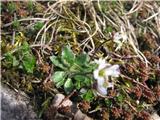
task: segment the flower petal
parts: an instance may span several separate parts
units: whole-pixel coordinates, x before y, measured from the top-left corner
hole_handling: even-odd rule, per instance
[[[103,85],[105,81],[104,77],[100,77],[97,79],[97,83],[99,86],[103,86]]]
[[[107,95],[107,89],[105,87],[101,86],[97,86],[97,91],[102,95]]]
[[[99,70],[97,69],[95,70],[94,70],[93,74],[95,79],[98,79],[99,77]]]
[[[108,83],[108,88],[113,88],[114,86],[115,85],[111,82]]]
[[[99,70],[104,69],[106,66],[110,66],[111,64],[106,63],[106,59],[101,58],[98,60],[94,60],[95,63],[99,65],[98,68]]]
[[[119,66],[120,65],[114,65],[110,67],[105,69],[105,76],[109,76],[118,77],[120,73]]]
[[[97,60],[95,58],[95,63],[100,64],[105,62],[105,60],[101,58]]]
[[[94,77],[97,81],[98,86],[99,85],[103,85],[105,80],[104,77],[99,76],[99,70],[97,68],[93,73]]]

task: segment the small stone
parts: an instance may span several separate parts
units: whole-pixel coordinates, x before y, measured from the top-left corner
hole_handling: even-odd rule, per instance
[[[72,102],[69,99],[64,100],[65,99],[65,96],[63,94],[56,94],[56,96],[54,97],[53,104],[54,107],[58,107],[60,105],[60,106],[64,106],[64,107],[71,106],[72,105]],[[64,100],[64,101],[63,100]],[[63,102],[62,102],[63,101]]]
[[[151,115],[151,116],[150,120],[160,120],[160,116],[158,114],[154,113]]]
[[[1,88],[1,120],[39,120],[36,114],[33,109],[33,107],[28,103],[30,103],[29,99],[18,93],[17,93],[14,91],[10,89],[6,86],[2,85]],[[27,96],[26,94],[25,96]]]

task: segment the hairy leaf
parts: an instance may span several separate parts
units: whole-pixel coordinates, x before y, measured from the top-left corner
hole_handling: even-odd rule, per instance
[[[92,101],[94,99],[94,95],[92,90],[88,90],[86,93],[82,94],[82,98],[87,101]]]
[[[85,53],[83,53],[77,56],[75,61],[77,64],[82,66],[87,64],[88,62],[89,64],[89,59],[90,59],[88,55]]]
[[[28,73],[33,73],[33,70],[35,66],[36,62],[35,57],[31,54],[28,52],[27,51],[23,58],[22,62],[24,67]]]
[[[61,63],[60,62],[58,58],[59,57],[53,56],[51,56],[50,59],[55,66],[60,68],[64,70],[67,68]]]
[[[74,63],[75,56],[71,49],[67,46],[65,47],[63,48],[65,49],[63,49],[61,58],[64,63],[65,64],[70,66],[71,65]]]
[[[68,78],[65,83],[64,85],[64,89],[66,93],[68,93],[72,91],[74,86],[72,80],[69,78]]]
[[[81,87],[87,86],[90,86],[91,84],[91,80],[88,76],[84,75],[75,75],[74,78],[76,81],[76,86],[79,90]]]
[[[52,77],[52,79],[55,83],[57,87],[59,87],[63,85],[64,83],[65,78],[66,76],[66,72],[62,71],[58,71],[54,73]]]

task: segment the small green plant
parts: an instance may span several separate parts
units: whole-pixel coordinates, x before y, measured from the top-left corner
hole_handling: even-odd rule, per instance
[[[27,7],[29,11],[33,11],[33,6],[34,8],[33,1],[29,0],[27,6]]]
[[[14,20],[13,23],[13,27],[14,29],[18,29],[20,26],[20,22],[18,20]]]
[[[13,14],[16,10],[16,6],[14,2],[11,2],[9,3],[7,8],[8,8],[9,13]]]
[[[42,22],[37,22],[36,24],[35,22],[34,28],[36,31],[40,30],[44,25],[44,23]]]
[[[7,52],[5,55],[5,60],[4,58],[5,64],[9,67],[15,67],[19,66],[18,67],[23,69],[26,71],[28,72],[26,73],[33,73],[34,67],[35,69],[36,60],[33,54],[32,53],[30,48],[27,42],[25,42],[18,48],[16,49],[18,49],[15,53]]]
[[[67,94],[69,93],[74,89],[79,90],[82,88],[91,88],[91,86],[93,82],[93,77],[92,73],[94,69],[95,69],[97,65],[91,62],[89,57],[86,53],[78,54],[80,55],[75,55],[72,50],[71,50],[69,46],[65,46],[67,47],[64,47],[60,56],[51,56],[50,59],[52,62],[56,67],[55,72],[52,77],[52,79],[54,82],[57,88],[62,87],[62,85],[64,89]],[[87,96],[84,97],[88,98]]]

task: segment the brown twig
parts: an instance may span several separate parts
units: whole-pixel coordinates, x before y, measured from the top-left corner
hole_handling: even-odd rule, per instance
[[[125,104],[126,102],[136,113],[137,111],[136,109],[129,101],[125,100]]]
[[[73,90],[70,94],[63,99],[58,106],[59,108],[61,104],[65,101],[69,99],[76,91],[77,90]]]
[[[135,80],[134,79],[127,76],[121,74],[120,76],[123,78],[127,78],[126,79],[131,81],[137,84],[146,89],[150,90],[150,88],[147,88],[149,87]]]

